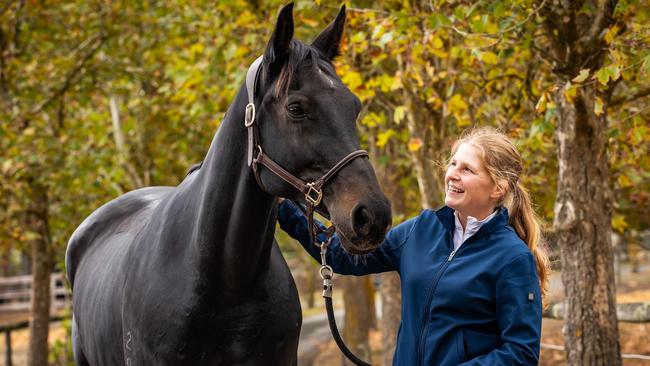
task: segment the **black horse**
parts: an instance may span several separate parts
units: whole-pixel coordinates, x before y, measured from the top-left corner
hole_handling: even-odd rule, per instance
[[[178,187],[150,187],[128,193],[104,205],[88,217],[71,237],[66,254],[67,273],[73,289],[73,349],[76,362],[81,365],[295,365],[301,321],[301,310],[294,281],[273,237],[277,212],[276,195],[304,201],[304,196],[264,166],[258,168],[259,183],[247,161],[248,135],[244,124],[248,89],[244,85],[230,107],[200,168],[191,172]],[[359,148],[355,123],[361,103],[340,81],[331,62],[338,52],[345,19],[344,6],[335,20],[308,46],[293,39],[292,3],[281,10],[276,27],[265,51],[254,90],[259,140],[266,154],[291,173],[307,181],[315,180],[349,153]],[[379,188],[373,169],[364,156],[351,161],[334,176],[323,189],[323,204],[318,208],[335,223],[346,248],[352,253],[365,253],[375,248],[383,239],[391,218],[389,203]]]

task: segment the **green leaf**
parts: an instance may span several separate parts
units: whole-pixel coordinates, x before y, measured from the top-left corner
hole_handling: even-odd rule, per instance
[[[594,113],[598,116],[602,115],[604,111],[604,107],[602,99],[600,97],[596,97],[594,105]]]
[[[403,119],[404,119],[406,111],[406,107],[404,106],[399,106],[395,108],[393,117],[396,124],[400,124]]]
[[[573,82],[576,83],[581,83],[585,81],[589,76],[590,72],[590,69],[582,69],[581,71],[580,69],[579,75],[572,79]]]

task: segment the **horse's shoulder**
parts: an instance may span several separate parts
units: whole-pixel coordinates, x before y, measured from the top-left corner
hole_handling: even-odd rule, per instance
[[[147,187],[129,192],[110,201],[96,210],[82,222],[72,235],[68,243],[66,254],[66,269],[70,283],[72,284],[76,266],[81,258],[86,249],[93,245],[97,238],[112,230],[120,230],[119,226],[128,224],[132,226],[138,224],[142,226],[146,220],[134,220],[134,218],[151,209],[158,205],[158,203],[174,189],[173,187]]]

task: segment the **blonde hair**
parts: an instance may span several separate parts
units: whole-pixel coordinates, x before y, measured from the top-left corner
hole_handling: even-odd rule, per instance
[[[504,194],[499,203],[507,208],[509,213],[509,223],[514,229],[517,234],[526,244],[535,258],[544,307],[547,306],[546,296],[548,291],[550,272],[550,263],[541,231],[542,226],[541,221],[535,213],[528,192],[521,184],[519,179],[523,169],[523,160],[517,149],[506,135],[493,128],[487,127],[481,127],[468,130],[453,144],[452,157],[461,145],[467,143],[479,149],[482,153],[482,160],[494,183],[501,188]]]

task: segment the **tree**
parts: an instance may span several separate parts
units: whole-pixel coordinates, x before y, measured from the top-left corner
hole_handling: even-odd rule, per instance
[[[613,204],[611,187],[604,182],[610,182],[610,166],[608,152],[608,126],[607,107],[613,88],[605,88],[609,79],[616,80],[621,75],[618,65],[603,67],[607,59],[610,40],[621,26],[616,23],[621,20],[616,11],[617,1],[581,1],[568,3],[541,3],[543,22],[547,42],[541,54],[552,66],[557,85],[550,92],[556,107],[556,135],[559,173],[553,225],[561,247],[562,275],[567,301],[567,313],[564,330],[568,364],[574,365],[622,365],[616,313],[611,227]],[[601,85],[593,81],[587,82],[591,70],[598,70],[594,75]]]

